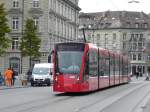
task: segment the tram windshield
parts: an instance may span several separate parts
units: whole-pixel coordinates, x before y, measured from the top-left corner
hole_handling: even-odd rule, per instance
[[[73,44],[69,45],[66,45],[62,46],[61,44],[61,49],[59,45],[59,47],[57,47],[56,64],[57,62],[56,67],[56,72],[62,73],[65,74],[79,74],[80,72],[81,65],[82,61],[82,57],[84,52],[84,48],[83,45],[80,45]]]
[[[58,52],[58,68],[59,72],[66,74],[79,74],[81,66],[82,59],[83,53],[84,52],[72,51],[61,51],[63,52]]]

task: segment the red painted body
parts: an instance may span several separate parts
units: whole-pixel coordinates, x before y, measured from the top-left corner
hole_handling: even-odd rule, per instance
[[[53,91],[56,92],[83,92],[94,91],[103,88],[120,84],[124,83],[128,83],[129,79],[128,73],[130,72],[125,68],[128,68],[129,67],[128,62],[128,58],[123,56],[119,54],[116,54],[105,49],[95,47],[95,46],[89,43],[82,43],[84,46],[83,54],[81,60],[76,60],[81,62],[80,70],[78,74],[64,73],[62,73],[57,70],[58,68],[61,69],[60,67],[56,67],[58,66],[60,61],[65,60],[59,54],[59,50],[62,54],[66,50],[68,54],[68,52],[72,52],[72,50],[69,50],[69,48],[75,50],[72,46],[70,48],[70,44],[76,46],[76,44],[80,46],[80,44],[78,43],[62,43],[60,44],[56,44],[54,51],[53,59],[54,65],[54,76]],[[65,47],[58,50],[57,46],[62,46],[65,44]],[[68,48],[66,47],[68,44]],[[87,73],[85,72],[88,71]]]

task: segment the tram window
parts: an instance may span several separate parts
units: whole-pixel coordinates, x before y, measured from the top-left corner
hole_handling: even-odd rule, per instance
[[[110,75],[114,75],[114,63],[113,58],[110,58]]]
[[[89,73],[89,52],[87,55],[85,66],[85,75],[88,75]]]
[[[119,60],[116,59],[115,64],[115,75],[119,75]]]
[[[98,63],[98,53],[95,51],[90,51],[89,54],[89,74],[92,76],[97,76],[98,75],[97,73],[98,69],[97,71]]]
[[[120,75],[123,75],[124,74],[123,69],[123,60],[121,56],[120,59]]]
[[[104,75],[109,76],[109,66],[110,62],[109,58],[106,58],[105,61],[105,66],[104,64],[105,70],[105,71]]]
[[[104,66],[105,60],[101,55],[99,58],[99,72],[101,76],[104,76]]]

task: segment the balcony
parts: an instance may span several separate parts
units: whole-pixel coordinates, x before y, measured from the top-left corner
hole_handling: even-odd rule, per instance
[[[29,11],[29,12],[31,15],[35,15],[42,16],[43,14],[43,12],[41,8],[31,8]]]
[[[17,14],[22,14],[22,9],[20,8],[11,8],[8,10],[8,14],[14,14],[19,15]]]

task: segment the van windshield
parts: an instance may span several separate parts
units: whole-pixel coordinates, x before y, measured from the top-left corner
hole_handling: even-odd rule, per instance
[[[50,69],[48,68],[40,68],[38,67],[33,69],[33,74],[46,75],[49,73],[50,73]]]

